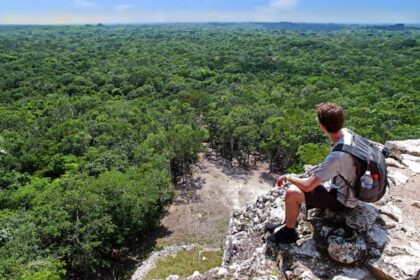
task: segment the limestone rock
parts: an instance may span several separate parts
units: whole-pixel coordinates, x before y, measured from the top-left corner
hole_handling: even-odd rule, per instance
[[[389,204],[386,205],[380,208],[380,213],[383,214],[384,214],[391,218],[397,222],[402,222],[403,218],[401,209],[389,203]]]
[[[347,226],[359,232],[365,232],[371,228],[379,216],[378,210],[371,204],[359,201],[357,206],[354,208],[346,211],[345,216],[345,222]]]
[[[280,222],[284,220],[285,218],[285,213],[283,209],[281,208],[272,208],[270,211],[269,216],[270,222]]]
[[[413,201],[411,205],[416,207],[419,208],[420,208],[420,201],[414,201],[414,203]]]
[[[405,166],[393,158],[387,158],[386,161],[387,165],[390,166],[396,167],[402,169],[405,167]]]
[[[401,156],[402,160],[408,160],[413,161],[419,163],[420,163],[420,156],[415,156],[408,154],[402,154]]]
[[[416,156],[420,156],[420,139],[416,139],[417,140],[392,141],[387,141],[385,145],[387,147],[394,151],[396,151],[400,153],[400,154],[404,153]]]
[[[228,275],[228,271],[227,268],[223,267],[219,269],[218,268],[217,275],[218,277],[223,278],[227,276]]]
[[[340,274],[340,275],[335,276],[331,279],[334,280],[360,280],[365,279],[368,277],[368,273],[364,270],[360,268],[344,268]]]
[[[193,277],[201,275],[202,274],[198,271],[195,271],[192,275]]]
[[[328,252],[331,257],[335,260],[341,263],[347,264],[351,264],[362,261],[366,258],[367,254],[367,246],[365,242],[362,238],[357,238],[356,242],[346,240],[343,236],[333,235],[328,238]]]
[[[310,267],[305,263],[301,261],[297,261],[293,263],[293,269],[287,278],[288,279],[296,279],[315,280],[320,280],[320,278],[315,275]]]
[[[397,186],[401,186],[407,183],[407,182],[409,178],[405,175],[402,173],[398,171],[394,171],[396,172],[391,172],[388,174],[388,178]]]
[[[311,165],[304,165],[304,169],[305,173],[309,173],[313,171],[312,170],[317,166]]]
[[[382,226],[378,224],[375,224],[367,233],[367,241],[374,247],[378,249],[381,249],[385,247],[385,246],[389,241],[389,236],[387,230]]]
[[[171,275],[167,277],[166,280],[180,280],[180,277],[177,275]]]
[[[391,279],[395,280],[404,279],[414,279],[419,275],[420,271],[420,243],[411,242],[408,246],[399,247],[391,246],[385,250],[385,254],[384,254],[378,259],[373,259],[368,262],[369,267],[375,275],[377,277],[381,279]]]
[[[415,173],[420,173],[420,163],[414,162],[416,161],[406,160],[402,160],[403,164],[407,166],[410,170],[411,171]]]
[[[309,257],[320,257],[321,255],[318,250],[316,242],[314,238],[310,238],[312,239],[304,240],[300,245],[300,246],[293,245],[290,251],[293,254],[297,254]]]

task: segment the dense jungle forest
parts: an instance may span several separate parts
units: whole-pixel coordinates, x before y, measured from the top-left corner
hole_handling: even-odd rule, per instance
[[[381,142],[390,139],[420,138],[420,28],[399,26],[392,28],[331,25],[257,24],[90,25],[82,26],[0,26],[0,279],[92,279],[115,262],[112,253],[137,239],[139,243],[159,222],[174,193],[173,184],[184,180],[204,143],[208,144],[234,165],[251,166],[255,157],[268,161],[273,172],[301,172],[303,164],[319,163],[328,151],[329,143],[315,121],[315,104],[328,101],[340,103],[346,111],[347,127],[368,138]]]

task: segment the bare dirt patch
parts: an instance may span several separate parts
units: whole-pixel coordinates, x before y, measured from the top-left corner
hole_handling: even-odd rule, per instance
[[[248,202],[252,202],[260,195],[265,193],[273,186],[275,177],[268,173],[268,165],[264,163],[257,163],[254,167],[247,169],[233,166],[225,161],[210,149],[199,155],[199,162],[193,167],[193,175],[187,183],[177,186],[177,196],[174,202],[170,207],[161,224],[170,234],[157,240],[157,244],[164,245],[186,243],[196,243],[219,247],[223,245],[227,228],[233,209],[244,207]]]

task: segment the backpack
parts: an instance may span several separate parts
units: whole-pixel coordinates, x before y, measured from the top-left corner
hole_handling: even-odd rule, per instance
[[[381,150],[378,146],[366,139],[347,129],[347,130],[352,136],[352,140],[350,144],[341,144],[341,143],[334,147],[333,151],[342,151],[351,154],[356,165],[356,179],[352,186],[343,176],[339,175],[348,187],[354,190],[355,197],[359,200],[367,202],[375,202],[381,199],[384,195],[389,184],[387,176],[387,165],[385,159],[389,155],[389,150],[385,147]],[[371,189],[366,189],[361,187],[361,178],[367,170],[371,172],[371,174],[379,174],[378,178],[379,184],[374,185]]]

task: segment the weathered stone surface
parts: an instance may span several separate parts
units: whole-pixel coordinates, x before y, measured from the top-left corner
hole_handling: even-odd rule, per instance
[[[394,141],[387,141],[385,145],[387,147],[394,151],[398,151],[400,154],[404,154],[404,153],[416,156],[420,156],[420,139],[416,139],[414,140]]]
[[[293,245],[290,251],[293,254],[297,254],[310,257],[320,257],[321,255],[318,250],[315,239],[311,238],[312,239],[305,240],[302,242],[300,246]]]
[[[351,264],[362,261],[366,258],[367,254],[367,245],[362,238],[357,238],[355,243],[354,240],[347,240],[342,236],[337,235],[333,235],[328,238],[328,252],[331,257],[335,260],[341,263],[347,264]]]
[[[292,268],[292,272],[291,270],[287,278],[288,279],[296,279],[315,280],[319,280],[320,278],[315,275],[311,268],[307,264],[303,262],[298,260],[293,263]]]
[[[408,154],[402,154],[401,157],[404,160],[408,160],[413,161],[419,163],[420,163],[420,156],[415,156]]]
[[[180,277],[177,275],[171,275],[167,277],[166,280],[180,280]]]
[[[394,171],[396,172],[391,172],[388,174],[388,178],[391,180],[393,184],[397,186],[401,186],[405,184],[408,180],[409,178],[405,175],[402,173],[398,171]]]
[[[304,165],[304,169],[305,173],[309,173],[313,171],[313,169],[317,166],[313,165]]]
[[[202,274],[198,271],[195,271],[192,275],[193,277],[201,275]]]
[[[420,208],[420,201],[414,201],[414,203],[413,201],[411,205],[416,207],[419,208]]]
[[[366,278],[368,275],[368,273],[364,270],[360,268],[344,268],[341,272],[341,274],[333,277],[332,280],[361,280],[366,279]]]
[[[217,275],[218,277],[223,278],[227,276],[228,275],[228,271],[227,268],[223,267],[222,266],[219,270],[218,268]]]
[[[379,224],[375,224],[367,233],[367,240],[368,244],[371,244],[374,248],[379,249],[383,249],[385,246],[389,241],[389,235],[387,231],[384,227]]]
[[[368,262],[369,267],[378,278],[383,279],[390,279],[394,280],[405,279],[414,279],[419,275],[420,271],[420,243],[411,242],[410,244],[402,247],[390,246],[385,250],[385,254],[378,259],[373,259]]]
[[[380,208],[380,213],[383,214],[384,214],[391,218],[397,222],[401,222],[403,221],[402,210],[397,207],[389,203],[389,204],[386,205]]]
[[[279,207],[275,208],[272,208],[270,211],[269,216],[270,222],[280,222],[284,220],[285,218],[285,213],[283,209]]]
[[[406,160],[402,160],[403,164],[407,166],[410,170],[411,171],[415,173],[420,173],[420,163],[414,162],[416,161]]]
[[[402,169],[406,167],[398,161],[393,158],[388,158],[387,157],[386,162],[388,166],[396,167]]]
[[[379,216],[378,210],[371,204],[359,201],[357,206],[345,213],[345,222],[347,226],[359,232],[365,232],[371,228]]]

